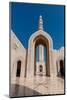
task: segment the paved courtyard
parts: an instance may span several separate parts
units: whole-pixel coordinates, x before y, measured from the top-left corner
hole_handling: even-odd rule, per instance
[[[44,95],[59,94],[64,94],[64,79],[59,77],[52,77],[40,76],[36,76],[36,77],[28,79],[29,78],[25,78],[20,81],[19,81],[17,77],[16,83],[11,83],[15,86],[12,86],[12,87],[11,93],[12,91],[11,95],[13,93],[16,97],[16,94],[17,96],[29,96],[33,95],[31,96],[38,95]],[[17,94],[17,91],[20,93],[17,95]],[[18,90],[17,89],[17,87],[19,87]],[[18,83],[17,85],[15,84]],[[18,85],[19,84],[21,85]]]

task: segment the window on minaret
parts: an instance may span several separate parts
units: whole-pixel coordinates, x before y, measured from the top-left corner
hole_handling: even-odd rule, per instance
[[[40,72],[44,71],[43,70],[43,68],[41,64],[39,70],[40,68]]]
[[[21,67],[21,61],[19,61],[21,60],[17,61],[17,68],[16,77],[20,77]]]

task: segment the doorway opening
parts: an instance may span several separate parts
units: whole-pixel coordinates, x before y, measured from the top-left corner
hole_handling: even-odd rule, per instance
[[[34,70],[34,75],[36,75],[42,73],[42,75],[50,76],[50,68],[49,55],[49,43],[47,39],[41,35],[42,36],[39,36],[36,38],[34,50],[35,51],[34,56],[35,54],[34,61],[34,65],[35,63]],[[41,64],[41,69],[40,67]]]
[[[65,73],[64,70],[64,61],[62,60],[60,60],[60,75],[63,77]]]
[[[21,60],[17,61],[17,66],[16,77],[20,77],[21,67],[21,61],[19,61]]]

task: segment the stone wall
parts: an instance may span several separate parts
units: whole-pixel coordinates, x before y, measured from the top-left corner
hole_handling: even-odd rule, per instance
[[[26,61],[25,63],[26,59],[26,50],[17,38],[15,34],[12,32],[11,33],[11,82],[16,82],[18,80],[19,82],[19,78],[21,80],[23,78],[25,74],[25,65]],[[21,60],[19,61],[21,61],[21,70],[20,77],[16,77],[17,65],[17,61]]]

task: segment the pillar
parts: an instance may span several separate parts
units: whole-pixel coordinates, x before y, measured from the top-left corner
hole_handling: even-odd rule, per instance
[[[39,62],[44,62],[44,46],[43,45],[39,45]]]

